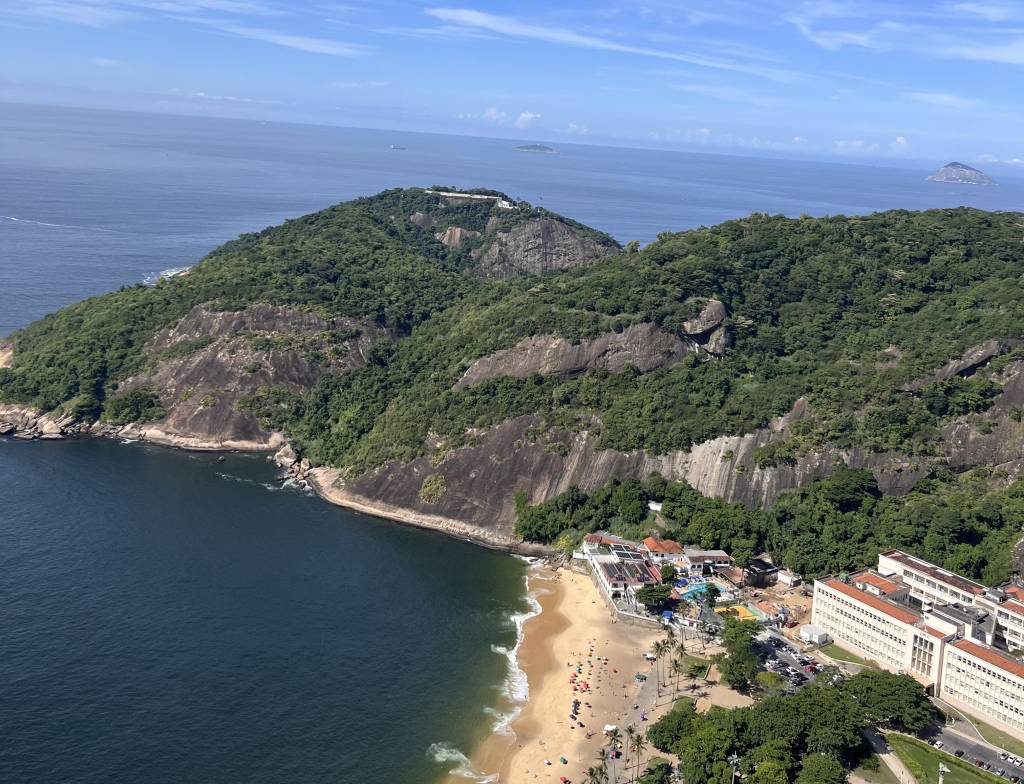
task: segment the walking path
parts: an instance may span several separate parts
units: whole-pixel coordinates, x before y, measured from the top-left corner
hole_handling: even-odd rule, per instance
[[[916,780],[904,764],[895,753],[889,750],[889,746],[884,737],[873,728],[869,728],[864,731],[864,735],[873,750],[881,760],[891,771],[902,784],[917,784]]]

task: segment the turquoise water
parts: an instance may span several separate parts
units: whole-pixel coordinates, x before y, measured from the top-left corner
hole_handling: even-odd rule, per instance
[[[699,583],[689,587],[682,595],[684,599],[691,600],[695,597],[702,596],[708,591],[708,583]]]

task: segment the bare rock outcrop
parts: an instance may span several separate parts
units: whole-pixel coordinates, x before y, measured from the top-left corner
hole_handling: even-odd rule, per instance
[[[326,320],[309,311],[268,305],[252,305],[242,311],[214,312],[198,305],[172,328],[161,331],[145,346],[152,363],[149,369],[121,383],[118,392],[146,388],[159,394],[167,415],[155,423],[128,428],[121,435],[192,449],[269,449],[281,445],[281,435],[266,430],[254,415],[237,409],[239,399],[265,388],[273,387],[299,393],[307,390],[326,372],[364,365],[366,351],[385,332],[374,324],[345,319]]]
[[[74,417],[57,411],[44,414],[29,406],[0,404],[0,436],[9,436],[24,440],[45,439],[59,439],[78,431],[79,427]]]
[[[413,223],[421,228],[428,229],[434,225],[434,217],[428,214],[418,211],[410,216],[409,220]]]
[[[962,417],[942,429],[943,450],[947,462],[953,469],[962,469],[980,465],[998,466],[1024,460],[1024,378],[1024,362],[1014,362],[1005,368],[998,379],[1004,387],[987,411]]]
[[[696,344],[661,330],[652,324],[644,323],[631,326],[619,333],[606,333],[592,340],[574,344],[556,335],[538,335],[522,339],[513,347],[498,351],[475,361],[453,387],[453,391],[458,391],[489,379],[506,376],[524,379],[532,374],[570,376],[599,367],[616,373],[631,366],[643,373],[672,364],[682,357],[699,351]]]
[[[567,224],[551,218],[540,218],[522,222],[505,231],[498,231],[484,246],[474,251],[475,265],[472,272],[481,277],[506,278],[522,274],[540,274],[552,271],[586,264],[619,252],[616,247],[605,245],[592,238],[586,236]]]
[[[1002,353],[1003,348],[998,340],[991,339],[981,344],[968,348],[960,357],[952,359],[929,375],[906,384],[904,388],[909,391],[914,391],[936,381],[945,380],[957,375],[967,375],[975,371],[995,357]]]
[[[14,347],[12,343],[8,342],[0,341],[0,368],[5,368],[9,367],[13,364],[14,352]]]
[[[905,493],[931,466],[893,453],[829,450],[800,457],[793,464],[758,469],[753,458],[755,448],[788,437],[789,426],[806,411],[806,401],[799,400],[791,413],[772,422],[771,426],[740,436],[725,436],[699,444],[689,450],[654,456],[642,451],[628,452],[598,448],[596,436],[588,432],[555,432],[532,437],[539,422],[530,416],[510,420],[480,435],[476,445],[453,450],[439,463],[425,456],[406,464],[393,462],[347,482],[335,473],[333,492],[353,506],[376,507],[378,515],[393,516],[393,509],[408,515],[427,515],[471,524],[488,536],[510,538],[515,517],[514,494],[522,489],[531,503],[540,503],[574,486],[587,491],[600,487],[613,477],[644,477],[656,472],[673,481],[686,481],[703,494],[756,505],[770,505],[778,493],[828,475],[840,463],[868,469],[875,474],[884,492]],[[444,492],[438,499],[424,500],[422,489],[427,476],[442,476]]]
[[[460,228],[462,227],[449,226],[445,231],[436,235],[436,239],[446,246],[451,249],[456,250],[467,240],[481,236],[481,232]]]

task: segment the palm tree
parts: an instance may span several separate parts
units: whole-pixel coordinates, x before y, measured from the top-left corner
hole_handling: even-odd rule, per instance
[[[602,784],[601,780],[602,776],[600,768],[593,766],[587,768],[586,772],[585,772],[587,784]]]
[[[679,658],[673,658],[670,664],[670,673],[673,677],[673,686],[672,699],[675,700],[677,692],[679,676],[683,669]]]
[[[655,665],[657,689],[658,696],[660,696],[661,680],[661,673],[660,666],[661,660],[665,652],[665,644],[661,641],[657,641],[652,645],[653,653],[656,658]]]
[[[610,769],[610,777],[612,784],[617,780],[615,774],[615,767],[614,763],[615,759],[614,752],[618,750],[618,746],[621,740],[621,732],[616,728],[608,733],[608,747],[613,750],[613,754],[609,755]]]
[[[601,778],[608,782],[608,764],[609,756],[607,751],[603,746],[598,748],[597,758],[598,764],[596,768]]]
[[[628,752],[632,753],[633,744],[636,738],[639,734],[633,725],[631,724],[626,727],[625,733],[626,735],[626,741],[625,745]]]
[[[647,747],[647,742],[642,734],[638,733],[634,739],[632,747],[636,755],[636,777],[639,779],[642,754]]]

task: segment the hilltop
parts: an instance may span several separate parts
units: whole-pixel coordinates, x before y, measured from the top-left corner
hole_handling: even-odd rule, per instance
[[[1024,327],[1024,256],[1018,215],[963,209],[795,219],[757,214],[709,228],[663,234],[649,246],[622,248],[607,234],[493,191],[462,192],[440,187],[389,191],[334,207],[228,243],[207,256],[186,276],[128,288],[65,308],[14,334],[0,349],[0,400],[18,409],[23,431],[36,413],[50,412],[59,429],[113,432],[196,448],[282,448],[280,462],[340,503],[498,543],[512,544],[517,504],[546,502],[575,486],[591,493],[615,477],[685,481],[703,495],[768,507],[785,491],[819,481],[844,464],[866,470],[881,493],[903,494],[937,472],[985,468],[992,489],[1013,482],[1024,464]]]

